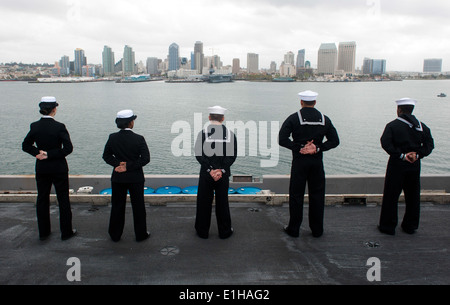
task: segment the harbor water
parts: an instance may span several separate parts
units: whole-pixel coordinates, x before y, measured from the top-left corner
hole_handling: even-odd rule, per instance
[[[71,175],[109,175],[113,169],[102,160],[102,153],[109,134],[117,131],[114,120],[117,112],[124,109],[132,109],[138,117],[133,131],[146,137],[151,154],[151,163],[144,168],[145,174],[160,175],[189,175],[198,173],[199,165],[195,159],[193,147],[198,129],[208,122],[207,107],[218,105],[227,108],[226,123],[246,128],[235,129],[239,140],[240,154],[232,168],[232,174],[252,175],[257,178],[266,175],[284,175],[290,173],[291,153],[276,144],[278,131],[285,119],[300,108],[298,92],[310,89],[319,93],[317,108],[331,119],[340,136],[341,146],[324,154],[326,175],[374,175],[384,174],[388,157],[380,145],[380,138],[386,124],[396,118],[396,98],[411,97],[418,101],[414,114],[431,129],[436,148],[430,156],[423,161],[422,174],[450,174],[450,142],[448,121],[450,117],[450,101],[448,97],[441,98],[436,95],[450,90],[450,81],[446,80],[422,81],[335,83],[304,82],[280,83],[239,81],[219,84],[198,83],[172,84],[161,81],[141,83],[127,83],[103,82],[72,84],[32,84],[24,82],[0,82],[0,124],[1,158],[0,175],[13,175],[34,174],[34,158],[21,151],[21,144],[33,121],[39,120],[38,104],[42,96],[56,96],[60,105],[55,119],[66,124],[74,146],[74,152],[67,158]]]

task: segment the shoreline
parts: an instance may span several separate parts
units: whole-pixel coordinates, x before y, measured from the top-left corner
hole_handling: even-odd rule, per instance
[[[450,79],[427,79],[407,78],[405,79],[374,79],[338,80],[303,80],[285,81],[263,80],[254,79],[256,80],[248,79],[234,79],[234,82],[248,82],[271,83],[374,83],[410,81],[446,81],[450,80]],[[82,83],[112,82],[121,83],[142,83],[143,81],[118,81],[114,79],[106,79],[84,80],[66,80],[44,81],[26,79],[24,80],[6,80],[0,79],[0,83],[5,82],[11,83],[14,82],[26,82],[30,84],[59,84]],[[205,83],[198,81],[171,81],[167,79],[157,79],[153,80],[145,81],[146,82],[155,82],[159,81],[167,83]]]

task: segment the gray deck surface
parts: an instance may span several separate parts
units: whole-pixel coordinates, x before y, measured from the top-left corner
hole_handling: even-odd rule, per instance
[[[0,285],[135,285],[359,285],[450,285],[450,205],[422,204],[421,224],[417,234],[409,235],[398,229],[395,236],[382,235],[376,228],[380,212],[380,206],[327,206],[325,212],[325,233],[320,239],[313,238],[308,227],[307,205],[300,238],[291,238],[282,231],[283,225],[287,223],[289,215],[288,206],[272,207],[259,204],[231,204],[231,212],[235,234],[226,241],[218,238],[214,211],[212,217],[212,225],[208,241],[198,238],[193,227],[195,219],[195,204],[170,204],[161,207],[147,206],[148,228],[152,235],[148,240],[137,244],[134,238],[131,208],[128,203],[125,230],[122,239],[119,243],[112,242],[107,233],[110,211],[110,207],[93,207],[87,204],[73,204],[73,223],[78,232],[77,236],[67,241],[61,241],[59,233],[58,206],[51,207],[53,233],[47,241],[38,240],[35,208],[33,204],[0,204]],[[66,276],[68,269],[67,260],[73,256],[80,260],[81,282],[70,283]],[[381,263],[381,282],[369,282],[366,275],[370,267],[366,264],[370,257],[378,257]],[[400,205],[399,210],[400,222],[405,208]]]

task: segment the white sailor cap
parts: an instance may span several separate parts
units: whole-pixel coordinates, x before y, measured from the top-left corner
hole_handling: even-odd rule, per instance
[[[42,108],[53,108],[59,106],[55,97],[51,96],[44,96],[46,97],[42,97],[39,106]]]
[[[212,114],[225,115],[225,112],[228,110],[220,106],[213,106],[215,107],[210,107],[208,108],[209,114]]]
[[[134,115],[133,111],[131,110],[122,110],[117,113],[117,118],[120,119],[128,119],[133,117]]]
[[[117,125],[125,124],[130,122],[136,120],[137,116],[135,115],[134,114],[132,110],[122,110],[117,113],[116,122]]]
[[[395,101],[397,105],[397,106],[410,105],[415,106],[417,102],[416,100],[409,98],[401,98],[403,99],[398,99],[400,100]]]
[[[298,95],[300,96],[301,100],[306,101],[316,101],[317,97],[318,97],[318,93],[308,90],[306,91],[300,92]]]

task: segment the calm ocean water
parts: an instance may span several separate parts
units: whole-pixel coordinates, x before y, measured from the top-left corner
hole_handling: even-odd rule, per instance
[[[450,98],[437,98],[440,92],[450,93],[450,81],[436,81],[371,82],[367,83],[272,83],[240,82],[216,84],[170,84],[163,82],[154,82],[134,84],[118,84],[111,82],[72,84],[31,84],[24,82],[0,82],[0,124],[1,158],[0,175],[34,174],[34,158],[21,151],[21,144],[29,128],[30,123],[39,119],[38,104],[41,97],[49,95],[56,96],[60,104],[56,119],[67,125],[75,150],[68,158],[71,175],[109,175],[112,170],[102,159],[102,153],[109,134],[117,131],[114,121],[117,112],[124,109],[132,109],[138,116],[134,131],[146,137],[151,153],[151,163],[144,168],[146,174],[197,174],[200,168],[194,156],[176,156],[180,150],[176,144],[181,138],[189,140],[193,146],[196,135],[193,130],[199,125],[198,115],[202,113],[201,125],[207,123],[207,106],[220,105],[228,109],[226,120],[230,122],[240,122],[257,128],[237,135],[241,140],[241,153],[232,169],[233,174],[249,174],[259,177],[266,174],[290,174],[291,153],[278,145],[272,146],[271,134],[275,133],[287,117],[300,108],[297,92],[310,89],[319,93],[317,109],[330,117],[340,136],[341,144],[338,148],[325,153],[325,167],[327,175],[362,174],[384,174],[388,157],[380,145],[380,138],[386,124],[396,118],[395,99],[409,97],[419,100],[414,114],[431,128],[436,147],[434,151],[423,163],[422,174],[450,174],[450,141],[448,124],[450,117]],[[261,167],[263,160],[272,162],[270,167]]]

